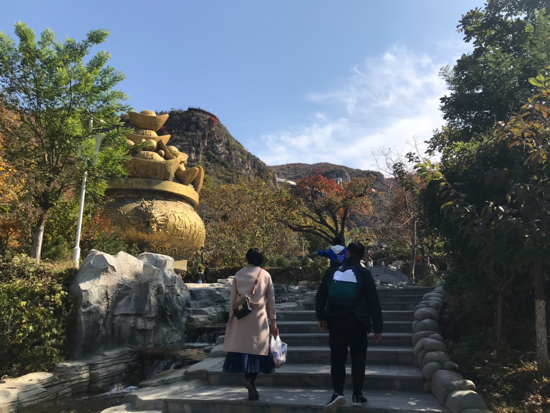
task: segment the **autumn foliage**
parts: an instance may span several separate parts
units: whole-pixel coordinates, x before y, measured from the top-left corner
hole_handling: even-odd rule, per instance
[[[309,233],[319,237],[330,243],[334,237],[339,237],[345,243],[346,235],[346,229],[349,223],[350,214],[358,211],[364,214],[372,214],[370,198],[375,192],[372,187],[374,178],[359,178],[339,184],[334,180],[325,177],[321,175],[317,175],[297,181],[296,195],[302,204],[302,208],[295,217],[289,215],[287,223],[289,227],[296,231]]]

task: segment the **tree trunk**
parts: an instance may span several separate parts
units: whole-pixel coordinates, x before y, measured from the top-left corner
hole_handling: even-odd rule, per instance
[[[499,289],[498,293],[497,306],[497,318],[496,333],[496,337],[497,343],[501,344],[503,340],[503,315],[504,295],[504,291]]]
[[[41,252],[43,240],[45,225],[46,220],[47,210],[41,210],[38,222],[34,230],[33,235],[33,240],[31,252],[31,258],[35,258],[37,263],[39,263],[41,258]]]
[[[535,328],[536,336],[537,358],[537,368],[539,372],[545,373],[550,370],[550,366],[548,358],[547,339],[546,309],[545,286],[545,275],[541,266],[535,265],[534,269],[535,303]]]

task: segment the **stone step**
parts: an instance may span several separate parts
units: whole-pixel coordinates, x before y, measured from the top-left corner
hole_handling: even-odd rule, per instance
[[[328,345],[328,332],[318,332],[314,333],[286,333],[280,337],[285,342],[290,346],[324,346]],[[388,333],[383,333],[383,340],[378,344],[381,346],[389,346],[387,347],[397,346],[404,347],[411,346],[413,333]],[[216,345],[224,344],[225,335],[219,335],[216,341]],[[371,333],[368,337],[369,342],[369,346],[375,345],[374,341],[374,337]]]
[[[396,346],[390,347],[378,345],[368,347],[367,358],[367,365],[403,365],[412,366],[413,362],[413,350],[412,346]],[[287,363],[292,364],[325,364],[330,365],[330,350],[328,346],[288,346]],[[349,354],[347,362],[349,364],[351,360]],[[284,340],[283,336],[280,337]]]
[[[427,293],[432,292],[434,288],[413,287],[409,288],[396,288],[378,287],[377,292],[379,297],[388,296],[416,296],[422,298],[423,295]]]
[[[394,302],[381,302],[381,307],[383,311],[387,311],[412,310],[418,305],[419,301],[402,301],[398,300]]]
[[[277,321],[317,321],[315,311],[309,310],[310,311],[305,310],[303,311],[277,311]],[[414,316],[414,310],[390,310],[388,311],[383,311],[383,318],[385,322],[390,321],[407,321],[412,323]]]
[[[277,325],[280,331],[281,337],[286,333],[318,333],[320,332],[316,321],[277,321]],[[384,321],[383,334],[387,332],[397,332],[408,333],[412,332],[412,321]]]
[[[248,401],[248,392],[243,386],[206,386],[166,398],[167,413],[311,413],[321,413],[332,394],[332,390],[326,389],[321,390],[308,388],[288,387],[259,387],[260,400],[253,402]],[[348,391],[346,395],[348,399],[346,405],[339,408],[337,412],[350,412],[367,411],[373,413],[414,413],[418,412],[449,413],[447,409],[440,407],[436,399],[430,394],[419,392],[380,391],[371,390],[363,392],[369,401],[367,406],[361,409],[351,406],[351,398]]]
[[[259,374],[256,383],[260,386],[268,386],[287,387],[291,386],[303,388],[332,388],[330,365],[310,364],[285,364],[270,375]],[[424,379],[420,370],[411,366],[393,366],[380,365],[376,366],[367,366],[363,389],[375,390],[422,391],[424,384]],[[243,374],[230,374],[222,372],[222,364],[207,371],[207,382],[211,385],[241,385],[244,381]],[[346,371],[346,388],[351,388],[352,384],[351,375],[351,367],[347,366]]]
[[[398,300],[390,302],[381,302],[381,307],[383,311],[409,310],[413,310],[415,306],[420,302],[420,297],[418,301],[404,301]],[[303,310],[315,310],[315,302],[310,302],[302,304]]]
[[[421,301],[424,294],[418,295],[411,294],[411,295],[401,294],[403,295],[382,295],[378,296],[379,299],[381,303],[390,303],[398,301],[413,301],[417,302],[417,303]]]
[[[319,333],[310,333],[306,334],[302,333],[288,333],[281,335],[281,339],[290,346],[324,346],[328,345],[328,333],[317,332]],[[413,332],[409,333],[384,333],[383,338],[379,345],[392,347],[393,346],[411,346]],[[371,333],[368,338],[369,342],[369,346],[374,346],[374,337]]]

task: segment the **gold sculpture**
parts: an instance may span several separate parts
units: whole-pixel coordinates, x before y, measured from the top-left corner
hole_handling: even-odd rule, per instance
[[[195,210],[199,202],[199,194],[204,180],[204,170],[200,165],[186,170],[188,155],[179,151],[175,146],[166,146],[171,135],[156,135],[168,118],[169,114],[157,115],[152,111],[147,110],[140,113],[129,112],[130,121],[137,127],[136,133],[127,134],[127,143],[134,147],[133,156],[125,165],[129,176],[124,182],[113,182],[106,193],[115,199],[105,210],[105,215],[121,228],[125,242],[138,245],[142,250],[170,255],[175,259],[175,270],[185,273],[188,260],[202,249],[205,237],[204,225]]]

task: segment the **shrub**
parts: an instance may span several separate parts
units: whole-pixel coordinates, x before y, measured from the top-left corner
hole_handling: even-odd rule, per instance
[[[438,276],[434,275],[428,275],[421,279],[418,283],[419,286],[424,287],[436,287],[441,279]]]
[[[34,260],[24,256],[16,256],[11,259],[7,257],[0,258],[0,344],[0,376],[15,376],[35,371],[47,371],[57,363],[63,360],[66,354],[65,337],[66,324],[72,301],[67,291],[67,285],[76,274],[76,269],[56,270],[45,264],[37,265]]]

